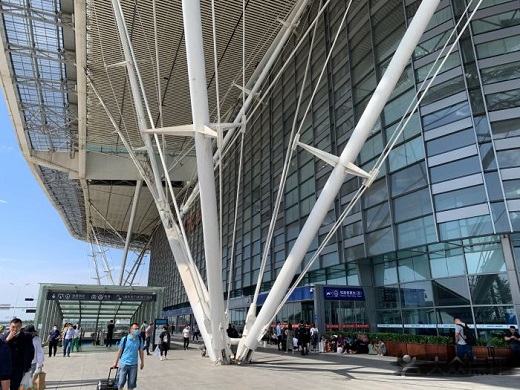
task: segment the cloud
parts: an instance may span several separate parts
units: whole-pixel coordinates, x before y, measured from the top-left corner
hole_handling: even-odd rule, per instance
[[[7,204],[8,202],[2,199],[0,199],[0,204]]]

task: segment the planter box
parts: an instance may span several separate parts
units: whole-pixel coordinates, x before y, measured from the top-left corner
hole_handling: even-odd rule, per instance
[[[473,351],[473,355],[475,358],[486,359],[489,357],[489,351],[487,346],[473,346],[472,351]]]
[[[387,356],[401,357],[407,354],[406,344],[401,342],[393,341],[385,341],[385,344],[387,348]]]
[[[436,361],[450,362],[456,355],[455,346],[451,345],[442,345],[426,344],[426,351],[427,359],[431,361]]]
[[[406,343],[406,346],[407,354],[420,360],[425,360],[427,356],[427,352],[426,348],[427,344],[415,343]]]

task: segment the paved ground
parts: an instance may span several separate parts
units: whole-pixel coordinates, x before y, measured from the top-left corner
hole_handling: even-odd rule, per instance
[[[308,389],[400,389],[444,389],[449,386],[450,390],[467,389],[520,389],[520,370],[496,375],[464,375],[459,371],[446,375],[437,370],[435,375],[407,376],[401,373],[403,364],[398,364],[397,358],[362,355],[313,354],[303,357],[298,354],[278,353],[276,346],[259,349],[253,356],[252,364],[242,365],[219,366],[212,364],[208,357],[202,357],[196,345],[190,344],[191,350],[185,351],[175,343],[167,361],[161,361],[155,356],[145,356],[145,369],[139,372],[137,389],[141,390],[164,389],[192,390],[225,389],[244,389],[248,390],[265,389],[297,390]],[[95,389],[100,378],[105,377],[115,357],[116,349],[87,346],[79,353],[72,353],[70,359],[61,355],[49,358],[47,354],[43,370],[47,372],[47,389],[67,389],[74,390]]]

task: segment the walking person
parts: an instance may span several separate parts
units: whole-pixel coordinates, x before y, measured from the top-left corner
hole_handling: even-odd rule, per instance
[[[166,360],[167,358],[167,352],[170,346],[171,335],[169,331],[168,332],[168,327],[169,326],[165,325],[163,327],[163,331],[161,332],[159,336],[160,342],[159,346],[161,354],[161,356],[160,360]]]
[[[188,350],[189,346],[190,338],[190,328],[188,324],[187,323],[182,331],[183,337],[183,344],[184,350]]]
[[[81,330],[80,331],[79,325],[73,325],[74,333],[71,345],[71,352],[75,352],[74,351],[75,348],[78,353],[80,349],[79,346],[79,342]]]
[[[30,372],[31,368],[31,363],[34,357],[34,348],[31,336],[22,331],[22,321],[15,317],[10,323],[9,332],[3,335],[3,339],[9,347],[11,352],[11,356],[12,368],[10,376],[10,390],[18,390],[23,377],[25,373]]]
[[[459,318],[454,318],[455,328],[456,355],[458,359],[463,360],[465,355],[467,356],[469,362],[473,362],[473,355],[472,346],[468,344],[466,340],[468,336],[465,334],[466,328],[466,324],[462,322]]]
[[[146,327],[145,332],[145,348],[147,355],[151,355],[150,351],[149,350],[151,342],[151,339],[154,327],[154,323],[153,322],[149,322],[151,323]]]
[[[119,362],[118,375],[118,389],[123,390],[127,383],[127,390],[132,390],[136,388],[137,384],[138,360],[140,360],[140,369],[144,369],[144,343],[140,336],[140,328],[138,323],[133,323],[129,330],[129,334],[121,339],[115,361],[112,367],[113,369],[117,368]]]
[[[63,337],[63,356],[66,357],[70,357],[70,352],[75,331],[71,323],[69,325],[66,331],[64,332]]]
[[[107,326],[107,333],[106,342],[105,344],[107,348],[111,348],[113,343],[114,327],[115,329],[114,321],[112,320],[110,320]]]
[[[294,353],[293,348],[293,341],[294,333],[291,322],[289,322],[288,325],[287,329],[285,330],[286,338],[286,349],[288,353],[289,351]]]
[[[44,352],[42,347],[42,343],[41,339],[36,331],[35,327],[32,325],[27,325],[25,328],[25,333],[31,336],[34,349],[34,357],[31,363],[31,378],[37,370],[41,371],[43,367],[44,357]]]
[[[282,328],[279,320],[276,325],[275,331],[277,339],[278,345],[278,351],[280,351],[283,349],[282,346],[282,338],[283,340]]]
[[[48,336],[47,339],[49,351],[49,357],[54,356],[56,356],[59,340],[61,336],[61,334],[59,330],[57,325],[53,325],[53,327]]]
[[[198,343],[199,340],[199,336],[200,332],[197,324],[195,323],[193,327],[193,330],[192,341],[195,341],[195,337]]]

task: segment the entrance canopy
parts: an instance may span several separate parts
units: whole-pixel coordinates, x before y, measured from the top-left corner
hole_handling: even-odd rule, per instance
[[[78,285],[56,284],[41,284],[35,316],[35,324],[40,332],[47,333],[55,323],[60,327],[66,322],[77,324],[83,329],[85,338],[91,337],[94,332],[100,329],[105,330],[108,322],[113,319],[117,328],[125,331],[132,322],[152,321],[156,318],[162,318],[162,314],[164,291],[164,287],[137,287],[105,285]]]

